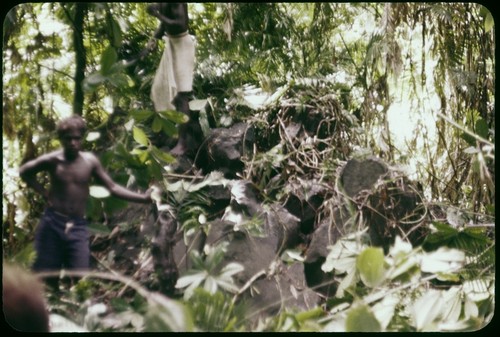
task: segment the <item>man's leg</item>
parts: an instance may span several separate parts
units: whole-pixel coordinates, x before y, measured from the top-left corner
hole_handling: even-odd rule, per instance
[[[46,271],[59,271],[63,263],[63,254],[62,247],[64,246],[64,242],[62,241],[58,232],[58,227],[57,220],[51,216],[47,210],[39,222],[35,235],[35,244],[36,258],[33,267],[33,271],[37,272]],[[56,290],[58,289],[58,276],[50,277],[45,279],[45,283]]]
[[[81,270],[86,270],[90,268],[90,258],[89,235],[86,223],[87,222],[83,221],[78,224],[74,224],[71,228],[67,230],[66,234],[67,238],[67,254],[65,260],[65,265],[68,269]]]

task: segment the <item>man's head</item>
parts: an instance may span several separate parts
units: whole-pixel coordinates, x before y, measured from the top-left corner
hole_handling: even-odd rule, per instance
[[[85,133],[86,129],[86,124],[82,117],[75,115],[68,118],[61,120],[57,126],[58,137],[61,142],[65,152],[66,156],[71,157],[75,157],[81,149],[83,137]]]

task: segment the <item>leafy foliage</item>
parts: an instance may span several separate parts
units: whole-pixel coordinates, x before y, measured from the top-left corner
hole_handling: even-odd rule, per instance
[[[195,289],[202,284],[204,289],[211,294],[215,294],[219,288],[234,293],[239,290],[234,283],[232,276],[242,271],[243,267],[240,263],[232,262],[221,268],[221,264],[227,244],[224,242],[214,247],[206,247],[208,251],[204,260],[196,250],[191,251],[191,257],[193,265],[192,269],[185,275],[181,276],[177,281],[176,288],[186,288],[184,291],[184,297],[187,301],[193,294]]]

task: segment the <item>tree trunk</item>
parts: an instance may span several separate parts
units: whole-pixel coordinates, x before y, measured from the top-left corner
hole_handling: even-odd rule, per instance
[[[73,40],[75,52],[76,69],[74,79],[75,82],[73,108],[73,113],[81,116],[83,112],[84,95],[83,90],[83,81],[85,77],[86,56],[83,38],[83,27],[85,14],[88,7],[87,3],[77,2],[75,5],[75,11],[73,33]]]

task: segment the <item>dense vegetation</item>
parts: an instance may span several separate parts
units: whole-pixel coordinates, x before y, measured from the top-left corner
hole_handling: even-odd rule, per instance
[[[418,183],[423,205],[432,215],[424,245],[414,245],[398,236],[386,251],[370,244],[361,227],[347,233],[332,248],[322,268],[327,273],[335,270],[336,294],[307,311],[284,307],[278,315],[255,321],[247,318],[257,315],[239,302],[232,276],[240,271],[236,265],[220,270],[225,250],[224,244],[191,254],[193,270],[177,283],[181,296],[172,300],[157,293],[158,281],[147,269],[152,239],[134,240],[144,218],[144,209],[133,208],[94,187],[89,205],[96,272],[64,291],[62,296],[48,296],[51,310],[92,331],[383,331],[476,330],[488,324],[494,312],[495,136],[495,29],[490,11],[475,3],[189,3],[191,30],[198,43],[193,108],[199,110],[204,132],[245,122],[254,126],[257,134],[254,151],[245,158],[241,176],[252,182],[267,204],[281,202],[297,181],[315,178],[330,185],[335,196],[339,169],[349,159],[375,155]],[[96,152],[117,182],[143,190],[155,181],[170,192],[167,202],[175,208],[185,238],[217,217],[207,211],[207,197],[193,186],[222,183],[215,175],[200,176],[198,171],[178,176],[167,169],[176,160],[161,148],[175,135],[176,112],[154,112],[148,92],[163,48],[144,52],[157,24],[146,12],[144,3],[29,3],[12,8],[3,22],[3,258],[28,267],[33,260],[33,233],[44,205],[42,198],[21,183],[16,171],[21,163],[59,146],[53,132],[58,119],[74,113],[84,116],[89,125],[86,148]],[[282,124],[312,111],[323,117],[315,130],[295,141],[289,138]],[[301,261],[303,249],[283,253],[283,260]],[[314,219],[315,228],[334,200],[330,198],[321,205],[322,214]],[[134,246],[134,256],[127,260],[123,244]],[[184,190],[172,181],[197,181]],[[352,216],[362,222],[357,209]]]

